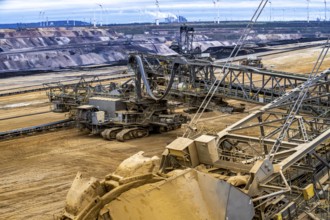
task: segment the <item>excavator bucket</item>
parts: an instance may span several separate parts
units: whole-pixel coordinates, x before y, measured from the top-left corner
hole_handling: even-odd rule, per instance
[[[215,178],[210,175],[194,170],[190,169],[175,174],[169,179],[152,184],[144,185],[126,192],[105,206],[102,211],[102,216],[107,216],[114,220],[141,219],[149,219],[166,220],[170,219],[177,220],[187,219],[191,220],[210,219],[219,220],[242,219],[252,219],[254,215],[254,208],[249,196],[248,196],[235,187],[224,181]]]
[[[114,173],[107,175],[104,180],[100,181],[93,178],[89,180],[82,179],[81,174],[78,173],[68,194],[67,199],[66,207],[61,216],[56,219],[65,220],[81,219],[92,220],[111,220],[146,219],[168,220],[167,219],[181,220],[184,219],[195,220],[206,219],[219,220],[242,219],[252,219],[254,215],[254,207],[250,197],[234,186],[209,174],[198,171],[194,169],[179,170],[175,170],[169,173],[164,177],[156,174],[159,164],[159,157],[148,158],[143,156],[143,151],[131,157],[122,162]]]

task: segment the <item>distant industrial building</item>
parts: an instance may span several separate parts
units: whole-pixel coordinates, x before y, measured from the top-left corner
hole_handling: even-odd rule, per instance
[[[175,16],[177,17],[171,16],[167,16],[169,17],[165,18],[165,23],[184,23],[188,21],[185,17],[181,16]]]

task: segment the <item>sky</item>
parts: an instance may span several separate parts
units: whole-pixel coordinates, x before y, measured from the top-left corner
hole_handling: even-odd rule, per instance
[[[79,20],[87,22],[106,23],[113,23],[155,22],[157,14],[160,19],[169,16],[183,15],[190,21],[214,21],[217,17],[218,6],[220,14],[220,20],[249,20],[260,1],[261,0],[220,0],[218,5],[214,5],[213,0],[158,0],[160,12],[159,14],[154,0],[55,0],[0,0],[0,23],[11,23],[40,22],[48,18],[49,21],[56,20]],[[307,20],[307,0],[273,0],[268,4],[259,20],[269,21],[270,20]],[[309,15],[311,20],[321,19],[325,20],[325,9],[324,0],[311,0],[309,5],[310,11]],[[329,21],[330,13],[326,7],[327,17]]]

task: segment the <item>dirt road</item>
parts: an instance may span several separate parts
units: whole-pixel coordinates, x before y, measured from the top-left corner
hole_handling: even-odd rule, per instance
[[[106,141],[98,137],[90,137],[80,133],[74,129],[70,129],[7,141],[0,143],[1,154],[0,155],[0,207],[1,219],[52,219],[54,214],[59,212],[64,207],[66,194],[77,172],[81,171],[88,177],[94,176],[100,178],[114,170],[121,161],[131,155],[139,151],[145,151],[147,155],[160,155],[164,149],[165,145],[176,137],[176,132],[167,133],[166,135],[157,135],[148,137],[144,139],[130,141],[126,143],[114,142]]]
[[[309,74],[312,70],[315,63],[322,49],[321,46],[317,48],[312,48],[290,52],[279,55],[274,55],[268,56],[263,58],[263,62],[268,69],[278,70],[287,72],[298,73],[304,73]],[[325,59],[321,68],[320,67],[320,71],[323,71],[329,68],[330,64],[330,54],[328,54]]]

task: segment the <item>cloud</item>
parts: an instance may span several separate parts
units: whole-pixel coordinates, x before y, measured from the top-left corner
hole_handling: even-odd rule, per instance
[[[101,0],[73,0],[69,1],[65,0],[27,0],[0,0],[1,8],[3,10],[11,10],[11,11],[39,9],[44,10],[54,10],[66,8],[90,8],[97,7],[97,4],[101,4],[105,7],[111,8],[111,10],[134,10],[141,8],[149,10],[157,10],[153,0],[129,0],[125,1],[119,0],[113,0],[109,1]],[[215,9],[212,0],[180,0],[163,0],[159,1],[161,10],[178,9]],[[219,3],[220,8],[255,8],[261,0],[239,0],[235,1],[227,0],[223,0]],[[283,0],[272,1],[272,7],[306,7],[306,1],[300,0],[293,0],[289,1]],[[314,0],[310,2],[310,7],[319,7],[324,5],[323,0]]]

